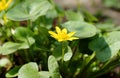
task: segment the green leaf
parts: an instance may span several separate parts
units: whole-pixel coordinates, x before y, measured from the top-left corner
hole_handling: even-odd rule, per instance
[[[17,66],[15,67],[6,73],[6,77],[14,77],[18,76],[18,72],[20,68],[20,66]]]
[[[84,19],[81,13],[77,12],[79,13],[76,13],[72,11],[67,11],[66,14],[67,19],[73,21],[84,21]]]
[[[72,55],[72,51],[70,47],[68,45],[67,47],[67,51],[64,56],[64,61],[67,61],[71,59]]]
[[[32,45],[34,42],[35,44],[35,41],[33,37],[32,38],[33,34],[33,33],[30,29],[22,27],[17,27],[19,28],[16,28],[13,34],[17,40],[24,42],[23,43],[21,46],[21,48],[29,48],[31,44]]]
[[[81,38],[86,38],[91,37],[95,35],[97,31],[95,26],[91,24],[85,22],[75,21],[69,21],[61,25],[66,28],[67,28],[69,32],[74,32],[72,31],[76,32],[74,36]]]
[[[86,21],[91,22],[98,21],[98,19],[90,13],[88,11],[84,10],[83,13],[85,17],[84,17]]]
[[[5,13],[5,11],[1,11],[0,14],[0,20],[2,18]]]
[[[57,62],[54,56],[50,55],[52,56],[49,56],[48,61],[48,68],[52,78],[60,78],[59,67]]]
[[[114,31],[109,33],[108,33],[105,35],[106,41],[110,44],[117,42],[119,42],[120,40],[120,31]]]
[[[27,40],[24,42],[20,43],[21,45],[19,49],[25,49],[30,48],[30,47],[34,42],[35,44],[35,40],[31,37],[29,37],[28,40]]]
[[[112,1],[107,0],[103,0],[103,2],[105,5],[105,6],[114,8],[119,9],[120,9],[119,0],[110,0]]]
[[[47,1],[49,0],[25,0],[25,2],[20,3],[13,8],[14,9],[9,10],[7,14],[6,13],[7,18],[11,19],[12,20],[18,21],[29,20],[35,21],[38,17],[46,14],[48,10],[52,8],[52,5]]]
[[[38,71],[38,67],[36,63],[32,62],[29,63],[24,65],[20,68],[20,69],[18,73],[18,78],[40,78],[39,72]]]
[[[69,57],[67,58],[68,55],[72,53],[70,53],[70,48],[68,48],[68,43],[66,42],[62,43],[64,44],[57,42],[55,42],[55,44],[53,48],[54,48],[53,51],[53,55],[58,61],[62,59],[62,50],[63,44],[65,49],[64,53],[66,54],[65,59],[65,60],[71,58]],[[67,52],[68,52],[68,53],[67,54]]]
[[[19,43],[7,42],[5,43],[4,44],[4,45],[0,47],[0,54],[5,55],[10,54],[18,50],[21,45]]]
[[[105,61],[109,59],[110,59],[111,55],[111,51],[108,44],[104,38],[103,37],[99,37],[101,38],[98,38],[89,43],[89,48],[94,51],[96,52],[96,58],[99,59],[99,60],[104,62]]]
[[[29,41],[30,43],[29,45],[28,42],[14,43],[16,42],[7,42],[3,44],[4,45],[0,47],[0,54],[5,55],[11,54],[17,51],[18,50],[22,49],[26,49],[30,47],[30,45],[34,43],[35,42],[33,38],[27,40],[31,40]]]
[[[13,34],[16,38],[18,40],[22,41],[26,41],[26,39],[33,36],[33,32],[29,29],[24,27],[17,27],[14,32]]]
[[[58,72],[59,72],[59,67],[57,62],[54,56],[50,55],[52,56],[49,56],[48,61],[48,68],[51,73]]]
[[[53,56],[58,60],[60,60],[62,57],[62,47],[61,43],[57,43],[56,41],[57,45],[56,43],[53,51]]]
[[[111,23],[100,23],[96,25],[98,29],[99,28],[100,30],[107,31],[112,31],[113,30],[115,25]]]
[[[117,55],[118,51],[119,53],[120,48],[119,44],[120,46],[120,32],[119,31],[115,31],[113,32],[107,33],[105,36],[98,38],[94,40],[89,43],[89,48],[94,51],[96,52],[96,58],[100,60],[100,61],[104,61],[103,62],[108,60],[112,58],[116,55]]]
[[[50,73],[47,71],[40,71],[39,74],[40,74],[40,78],[50,78]]]
[[[49,18],[56,18],[58,16],[57,12],[54,8],[47,11],[49,12],[46,13],[46,17]]]

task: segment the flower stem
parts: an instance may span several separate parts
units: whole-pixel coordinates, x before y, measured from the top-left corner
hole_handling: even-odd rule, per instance
[[[65,47],[65,42],[62,42],[62,63],[64,61],[64,57]]]
[[[64,50],[66,49],[62,48],[62,63],[64,60]]]

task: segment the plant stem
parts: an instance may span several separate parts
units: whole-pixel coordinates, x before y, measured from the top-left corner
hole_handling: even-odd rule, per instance
[[[113,59],[110,60],[105,63],[101,69],[97,72],[93,73],[90,77],[91,78],[95,78],[100,76],[101,75],[102,75],[111,70],[120,64],[119,59],[120,58],[116,58],[116,59],[113,60]]]
[[[62,42],[62,63],[64,60],[64,53],[65,49],[64,42]]]
[[[27,50],[24,50],[24,52],[26,59],[25,58],[26,62],[30,62],[29,55]]]
[[[29,54],[26,54],[30,56],[33,61],[34,57],[32,51],[33,53],[33,49],[31,49],[33,48],[29,49],[29,51],[30,49]],[[29,41],[28,37],[26,38],[29,48],[31,47],[30,41]]]
[[[88,78],[88,74],[90,73],[88,70],[91,64],[93,63],[95,55],[95,52],[93,52],[91,56],[90,56],[83,60],[86,62],[83,62],[83,65],[80,71],[80,78]]]
[[[31,28],[32,26],[32,21],[30,20],[26,21],[28,22],[28,28]]]
[[[68,42],[63,41],[62,44],[62,64],[64,60],[65,48],[66,50],[66,43]]]

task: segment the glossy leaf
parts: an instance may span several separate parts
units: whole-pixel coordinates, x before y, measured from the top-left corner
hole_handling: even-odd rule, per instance
[[[95,35],[97,31],[95,26],[91,24],[85,22],[75,21],[69,21],[61,25],[66,28],[67,28],[69,32],[73,32],[73,31],[77,33],[73,36],[76,36],[80,38],[86,38],[91,37]]]
[[[29,39],[30,40],[30,42],[29,40],[30,44],[29,46],[28,42],[14,43],[16,42],[7,42],[3,44],[4,45],[0,47],[0,54],[5,55],[11,54],[17,51],[18,50],[22,49],[26,49],[30,47],[30,45],[34,43],[35,42],[33,38]]]
[[[97,27],[98,28],[103,31],[112,31],[113,30],[115,25],[111,23],[100,23],[96,25]]]
[[[66,14],[67,19],[73,21],[84,21],[84,19],[81,13],[78,12],[78,13],[71,11],[67,11]]]
[[[5,13],[5,11],[1,11],[0,14],[0,20],[2,18]]]
[[[19,43],[7,42],[5,43],[4,44],[4,45],[0,47],[0,54],[5,55],[13,53],[18,50],[21,45]]]
[[[96,56],[99,60],[103,61],[103,62],[108,60],[112,58],[118,53],[120,49],[119,44],[120,46],[120,32],[119,31],[115,31],[110,33],[109,33],[103,37],[98,38],[89,43],[89,48],[96,52]]]
[[[32,38],[33,34],[33,33],[30,29],[22,27],[17,27],[19,28],[16,28],[13,34],[17,40],[24,42],[23,43],[21,47],[22,48],[29,48],[29,46],[33,44],[35,41],[33,37]]]
[[[20,68],[20,66],[17,66],[15,67],[6,73],[6,77],[8,78],[9,77],[14,77],[18,76],[18,72]]]
[[[62,57],[62,45],[61,44],[56,42],[57,43],[54,48],[53,52],[53,56],[57,59],[55,60],[60,60]]]
[[[32,62],[29,63],[24,65],[20,68],[20,69],[18,73],[18,78],[40,78],[39,72],[38,71],[38,67],[36,63]]]
[[[34,38],[30,37],[29,36],[28,40],[27,40],[24,42],[20,43],[20,45],[21,45],[19,49],[25,49],[30,48],[30,47],[34,42],[35,44],[35,42]]]
[[[85,20],[89,22],[99,21],[98,20],[98,19],[89,12],[85,10],[83,12]]]
[[[67,61],[71,59],[72,55],[72,51],[70,47],[68,45],[67,47],[67,51],[64,56],[64,61]]]
[[[8,18],[12,20],[18,21],[29,20],[35,21],[38,17],[46,14],[48,10],[52,8],[52,5],[46,0],[25,0],[25,2],[20,3],[13,8],[14,9],[9,10],[7,14],[6,13],[7,17]]]
[[[29,29],[24,27],[17,27],[14,32],[13,34],[17,40],[24,41],[26,41],[26,39],[33,36],[33,32]]]
[[[50,73],[47,71],[40,71],[39,74],[40,74],[40,78],[50,78]]]
[[[57,62],[54,56],[50,55],[52,56],[49,56],[48,61],[48,68],[52,78],[60,78],[59,67]]]
[[[47,11],[49,12],[46,13],[46,17],[49,18],[56,18],[58,16],[57,12],[54,8]]]

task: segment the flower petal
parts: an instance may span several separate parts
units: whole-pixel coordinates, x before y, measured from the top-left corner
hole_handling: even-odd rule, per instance
[[[3,0],[1,1],[0,2],[0,11],[7,9],[10,4],[13,0],[9,0],[5,1],[7,0]]]
[[[51,31],[48,31],[49,35],[50,33],[52,37],[56,39],[58,38],[58,36],[55,32]]]
[[[5,9],[8,8],[8,7],[13,0],[8,0],[8,1],[5,6]]]
[[[6,0],[2,0],[2,2],[5,6],[6,3]]]
[[[52,31],[48,31],[51,36],[60,42],[70,40],[71,41],[76,39],[80,39],[76,37],[72,37],[75,33],[76,32],[71,32],[67,34],[67,29],[65,28],[61,30],[57,25],[56,28],[56,33]]]
[[[67,34],[67,29],[63,28],[65,29],[62,29],[62,33]]]
[[[1,0],[0,2],[0,10],[2,10],[3,6],[3,2]]]
[[[73,36],[76,32],[72,32],[68,33],[69,38],[70,37]]]
[[[67,40],[73,41],[72,40],[80,39],[76,37],[72,37]]]
[[[65,41],[62,39],[58,39],[59,42]]]
[[[60,34],[61,33],[61,29],[57,26],[56,25],[56,30],[57,34]]]
[[[0,2],[0,9],[2,6],[2,2]]]

